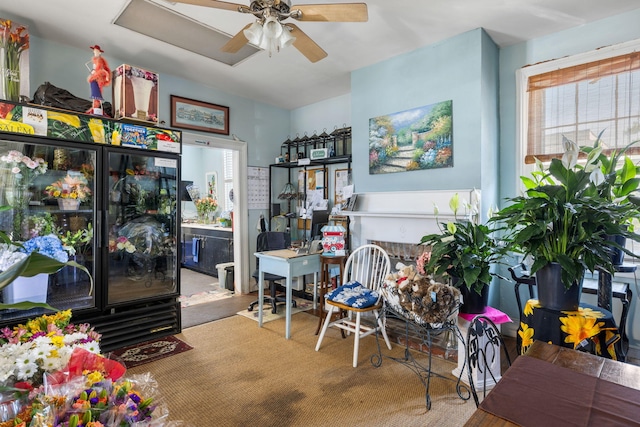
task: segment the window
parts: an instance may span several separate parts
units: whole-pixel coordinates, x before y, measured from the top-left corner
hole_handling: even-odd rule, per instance
[[[604,147],[611,149],[622,148],[634,141],[640,140],[640,39],[619,45],[604,48],[588,53],[546,62],[522,68],[517,74],[519,141],[517,157],[518,172],[516,176],[529,175],[536,158],[545,163],[556,157],[561,157],[564,150],[562,142],[564,137],[576,142],[579,146],[592,145],[600,134]],[[626,151],[636,164],[640,164],[640,143]],[[627,240],[629,250],[636,252],[640,249],[632,246],[638,244]],[[522,188],[518,178],[517,188]]]
[[[640,139],[640,52],[635,52],[640,46],[640,40],[631,43],[526,67],[519,71],[519,90],[521,153],[519,164],[533,164],[536,158],[546,163],[554,157],[561,157],[564,150],[562,142],[564,136],[580,145],[592,145],[600,133],[604,145],[609,148],[621,148],[633,141]],[[640,156],[640,145],[627,153]]]
[[[233,150],[224,150],[223,156],[224,182],[224,211],[233,211],[233,202],[231,197],[233,188]]]

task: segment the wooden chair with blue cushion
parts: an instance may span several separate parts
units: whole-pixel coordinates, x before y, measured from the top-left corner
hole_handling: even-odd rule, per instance
[[[326,316],[315,348],[318,352],[328,328],[331,326],[354,334],[353,368],[358,366],[359,339],[377,331],[381,332],[388,348],[391,349],[391,345],[385,329],[384,320],[380,318],[379,311],[382,307],[382,300],[380,289],[383,282],[390,270],[390,260],[388,254],[380,246],[369,244],[360,247],[351,253],[346,262],[342,281],[343,285],[325,295],[325,304]],[[363,324],[361,318],[363,313],[373,313],[373,325]],[[342,311],[348,315],[331,322],[332,314]]]

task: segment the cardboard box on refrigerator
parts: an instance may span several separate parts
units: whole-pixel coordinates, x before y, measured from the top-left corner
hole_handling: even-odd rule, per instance
[[[114,118],[119,119],[125,119],[154,124],[158,124],[158,118],[159,76],[157,73],[134,66],[123,64],[116,68],[113,73],[113,98]]]

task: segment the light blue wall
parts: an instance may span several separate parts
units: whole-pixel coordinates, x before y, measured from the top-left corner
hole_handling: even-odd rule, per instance
[[[351,93],[345,95],[333,98],[296,109],[291,111],[291,140],[297,135],[302,136],[306,133],[310,136],[315,133],[320,134],[324,131],[331,133],[334,129],[351,126]]]
[[[495,76],[486,75],[482,65],[487,61],[496,61],[497,53],[483,59],[484,48],[494,43],[478,29],[359,70],[352,72],[352,95],[353,171],[356,192],[376,192],[380,191],[477,188],[482,187],[481,158],[486,147],[498,144],[495,132],[480,131],[487,126],[497,128],[497,119],[494,113],[493,124],[489,120],[489,113],[484,114],[483,85],[487,79],[491,87],[496,88]],[[402,111],[449,100],[453,100],[453,145],[454,167],[447,168],[374,175],[369,175],[368,156],[368,127],[370,118]],[[494,141],[482,139],[493,135]]]

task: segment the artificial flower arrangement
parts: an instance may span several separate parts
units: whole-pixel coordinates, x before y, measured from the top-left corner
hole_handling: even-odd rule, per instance
[[[26,187],[28,187],[38,175],[41,175],[47,172],[48,166],[47,162],[42,158],[37,157],[31,158],[16,150],[12,150],[0,157],[0,160],[9,167],[12,173],[16,178],[18,183],[22,184]]]
[[[3,70],[6,87],[5,95],[6,99],[13,101],[18,101],[20,94],[20,58],[25,51],[29,49],[30,41],[26,26],[20,25],[16,25],[10,20],[0,20],[0,48],[4,48],[4,57]]]
[[[160,403],[156,383],[149,373],[125,377],[126,370],[125,365],[100,355],[99,344],[100,335],[88,324],[76,325],[71,324],[71,311],[67,310],[29,320],[25,325],[19,325],[12,329],[6,328],[0,331],[0,392],[13,400],[1,402],[0,406],[11,405],[11,412],[15,411],[15,418],[0,423],[0,426],[103,427],[109,426],[126,427],[162,427],[177,424],[165,422],[169,411]]]
[[[60,237],[63,247],[72,257],[79,254],[83,254],[83,249],[85,249],[87,244],[92,240],[94,235],[92,225],[90,222],[86,228],[80,229],[73,232],[71,231],[61,232]]]
[[[91,189],[89,188],[87,179],[82,175],[73,176],[68,174],[62,179],[54,182],[45,188],[45,192],[48,196],[53,198],[72,199],[84,201],[91,196]]]
[[[109,238],[109,252],[124,251],[128,253],[133,253],[137,250],[135,246],[126,236],[119,236],[116,238]]]
[[[218,204],[215,198],[209,196],[205,197],[195,200],[194,203],[199,217],[200,216],[206,216],[211,213],[215,212],[218,206]]]
[[[0,384],[18,384],[24,389],[36,388],[42,385],[44,374],[59,370],[67,365],[75,348],[79,347],[96,354],[100,353],[99,340],[101,335],[97,333],[87,324],[75,325],[71,323],[71,310],[66,310],[32,319],[11,329],[7,328],[0,330]]]

